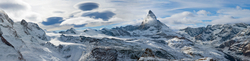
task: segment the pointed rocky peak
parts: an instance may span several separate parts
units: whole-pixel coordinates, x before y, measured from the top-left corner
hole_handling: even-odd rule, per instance
[[[65,34],[76,34],[77,31],[73,28],[71,28],[65,31],[61,31],[58,33]]]
[[[66,31],[77,31],[73,28],[71,28]]]
[[[29,24],[23,19],[22,18],[21,25],[26,26]]]
[[[154,13],[150,10],[149,11],[147,17],[147,18],[150,17],[153,19],[156,19],[156,17]]]
[[[152,25],[156,24],[158,20],[157,20],[155,15],[150,9],[147,16],[142,23],[142,25],[147,24]]]
[[[161,28],[163,26],[167,28],[169,28],[164,24],[162,23],[158,20],[157,19],[154,13],[150,10],[149,11],[146,18],[145,18],[140,26],[140,29],[146,29],[152,26],[159,28]]]

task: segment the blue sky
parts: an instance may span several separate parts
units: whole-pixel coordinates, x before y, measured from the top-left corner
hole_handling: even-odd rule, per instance
[[[49,31],[64,30],[68,29],[73,28],[80,30],[88,28],[92,28],[96,29],[103,28],[110,28],[118,26],[135,25],[139,25],[143,20],[146,16],[148,11],[151,10],[153,11],[159,20],[168,26],[173,29],[182,29],[186,27],[200,27],[205,26],[209,24],[215,24],[238,23],[246,23],[250,24],[250,5],[249,0],[0,0],[0,10],[4,10],[15,22],[20,21],[24,19],[29,22],[33,22],[37,23],[41,27]]]

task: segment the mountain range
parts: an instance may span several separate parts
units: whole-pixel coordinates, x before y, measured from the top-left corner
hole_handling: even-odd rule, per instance
[[[195,61],[193,60],[201,61],[205,60],[216,61],[248,61],[250,57],[250,25],[245,23],[225,24],[208,25],[205,27],[192,28],[190,27],[185,28],[178,31],[174,31],[165,24],[158,20],[153,12],[149,10],[148,14],[144,20],[142,21],[141,25],[130,25],[122,27],[117,27],[109,29],[105,28],[99,30],[93,29],[87,29],[79,31],[72,28],[65,31],[61,31],[57,33],[51,32],[47,32],[47,33],[36,24],[23,20],[20,22],[13,22],[4,11],[0,11],[0,50],[0,59],[4,61],[94,61],[92,60],[101,61],[131,61],[146,60],[165,61],[180,60]]]

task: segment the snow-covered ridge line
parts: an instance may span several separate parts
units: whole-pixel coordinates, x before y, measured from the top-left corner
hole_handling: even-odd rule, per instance
[[[86,52],[87,56],[82,57],[83,60],[100,60],[99,58],[106,60],[105,58],[111,56],[109,55],[116,54],[113,56],[120,57],[118,58],[114,58],[115,61],[116,60],[138,60],[138,58],[141,60],[145,60],[150,57],[139,56],[142,52],[139,54],[138,50],[144,50],[149,49],[153,51],[151,52],[155,57],[151,58],[155,60],[191,60],[208,59],[205,57],[210,57],[212,61],[213,60],[227,60],[224,53],[210,47],[202,48],[206,46],[196,44],[191,38],[185,37],[188,35],[186,35],[172,31],[168,26],[162,23],[158,20],[156,18],[152,11],[149,11],[147,17],[143,20],[141,25],[137,26],[130,25],[123,27],[118,27],[110,29],[108,29],[104,28],[100,30],[88,29],[81,31],[73,31],[73,29],[72,28],[66,31],[63,31],[60,33],[64,35],[58,36],[54,36],[55,38],[59,38],[61,41],[81,44],[86,44],[91,45],[96,47],[91,49],[91,52],[87,53]],[[105,53],[104,57],[96,56],[96,52],[100,52],[100,54]],[[100,38],[95,38],[95,36],[103,36]],[[105,51],[114,51],[112,52],[103,52]],[[113,59],[112,59],[108,58],[106,59],[113,60]],[[209,48],[209,51],[205,50]],[[131,52],[129,53],[124,53],[126,52]],[[73,55],[72,53],[71,56]]]
[[[50,57],[49,59],[49,56],[54,56],[58,54],[48,54],[49,51],[43,50],[47,48],[40,45],[40,43],[43,43],[49,40],[49,38],[46,34],[37,24],[33,23],[29,23],[24,20],[23,20],[20,22],[13,22],[4,11],[1,11],[0,14],[0,34],[1,32],[0,46],[1,50],[0,51],[0,59],[4,61],[24,61],[28,60],[29,61],[46,60],[54,60],[54,57]],[[56,58],[60,58],[59,56]]]
[[[225,54],[225,53],[214,48],[214,46],[196,43],[198,42],[187,33],[185,34],[181,33],[177,33],[171,30],[167,25],[162,23],[158,20],[156,18],[155,14],[151,11],[149,11],[147,17],[143,20],[141,25],[137,26],[133,26],[131,25],[123,27],[119,27],[110,29],[104,29],[106,28],[100,30],[88,29],[81,31],[77,31],[72,28],[66,31],[63,31],[59,33],[45,33],[37,24],[24,21],[23,19],[21,22],[14,22],[11,25],[11,19],[4,13],[0,13],[0,26],[0,33],[4,39],[0,39],[0,48],[2,48],[0,51],[0,59],[4,58],[3,61],[26,61],[24,60],[31,61],[44,61],[42,60],[51,61],[81,61],[102,60],[107,61],[142,60],[214,60],[225,61],[232,60],[227,57],[235,57]],[[239,30],[244,28],[244,25],[238,24],[239,25],[225,26],[209,26],[201,31],[196,29],[193,31],[191,27],[191,33],[196,33],[197,30],[199,34],[192,34],[195,36],[202,34],[206,34],[212,32],[213,34],[208,35],[215,35],[214,33],[221,33],[221,35],[219,36],[228,35],[223,33],[228,33],[227,29],[231,29],[229,33],[234,33],[234,31],[238,32]],[[248,53],[248,50],[244,51],[244,53]],[[210,31],[204,31],[208,29]],[[239,33],[239,37],[241,37]],[[239,43],[242,44],[242,42]]]

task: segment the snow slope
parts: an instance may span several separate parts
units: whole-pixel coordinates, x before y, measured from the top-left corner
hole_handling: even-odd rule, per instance
[[[197,43],[204,45],[211,46],[223,52],[228,55],[231,55],[233,59],[228,59],[231,60],[250,60],[247,58],[250,58],[249,53],[250,49],[249,48],[249,36],[250,30],[249,32],[250,25],[243,23],[236,23],[234,24],[226,24],[208,25],[207,27],[191,28],[189,27],[181,30],[181,32],[185,32],[180,34],[186,35],[187,33],[188,35],[184,37],[186,37],[193,40],[196,44]]]
[[[213,47],[208,47],[204,45],[197,44],[187,38],[184,37],[183,34],[180,34],[173,31],[167,26],[156,19],[156,18],[152,11],[149,11],[149,13],[145,19],[140,26],[136,26],[130,25],[123,27],[118,27],[110,29],[106,29],[106,28],[100,30],[88,29],[81,31],[75,31],[79,33],[73,34],[75,33],[67,34],[63,33],[63,34],[58,33],[56,34],[53,33],[47,34],[55,38],[52,38],[49,44],[58,45],[60,45],[55,47],[56,48],[60,48],[58,47],[63,46],[62,50],[67,48],[65,46],[79,45],[78,48],[82,43],[86,48],[83,50],[80,49],[80,51],[84,51],[83,52],[80,59],[78,60],[106,60],[108,61],[113,60],[122,61],[126,60],[130,61],[143,60],[151,60],[149,59],[158,60],[196,60],[203,59],[209,57],[209,59],[219,60],[223,60],[224,61],[228,60],[226,55],[222,52],[217,50]],[[69,53],[68,57],[69,57],[67,60],[70,60],[70,55],[71,56],[75,56],[75,54],[71,53]],[[67,49],[68,52],[72,52],[76,51],[76,49]],[[66,31],[61,31],[64,32],[68,32]],[[149,54],[150,56],[147,55]]]
[[[8,61],[90,61],[94,60],[101,61],[126,61],[149,60],[209,60],[228,61],[231,56],[221,51],[217,50],[214,46],[201,44],[196,42],[192,37],[199,34],[195,34],[189,35],[190,33],[180,32],[177,33],[173,31],[166,25],[157,20],[155,16],[152,11],[149,11],[147,16],[140,26],[136,26],[130,25],[123,27],[118,27],[110,29],[105,28],[100,30],[91,29],[87,29],[82,31],[77,31],[72,28],[66,31],[62,31],[59,33],[45,33],[38,25],[34,23],[30,23],[23,20],[20,22],[13,22],[2,10],[0,13],[0,33],[1,37],[0,42],[0,48],[4,48],[0,50],[0,59]],[[199,31],[197,33],[201,34],[207,33],[199,30],[191,31],[191,33],[195,33],[195,31]],[[218,33],[219,30],[214,31],[213,29],[214,33]],[[243,29],[237,25],[236,25],[239,29]],[[248,50],[245,51],[248,55]],[[228,29],[232,29],[229,26]],[[224,36],[224,33],[220,34]]]
[[[44,43],[50,39],[46,34],[37,24],[33,23],[28,23],[24,20],[23,20],[20,22],[14,22],[9,18],[7,14],[6,14],[2,11],[0,11],[0,32],[1,37],[0,44],[1,44],[0,48],[3,48],[1,49],[0,50],[0,56],[1,60],[8,61],[42,61],[47,60],[47,61],[51,60],[53,61],[57,61],[66,60],[63,58],[59,56],[56,52],[52,51],[46,47],[45,47],[41,45],[40,44]]]

